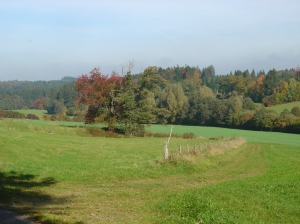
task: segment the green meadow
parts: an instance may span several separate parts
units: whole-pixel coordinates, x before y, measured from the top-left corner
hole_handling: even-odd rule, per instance
[[[191,156],[186,160],[165,161],[163,143],[168,139],[151,137],[139,138],[103,138],[90,136],[83,127],[76,126],[72,127],[35,122],[29,122],[22,120],[2,119],[0,123],[0,206],[28,215],[43,223],[194,223],[300,223],[300,135],[206,127],[174,126],[173,133],[193,132],[199,138],[195,139],[170,138],[169,150],[174,153],[178,151],[178,146],[195,145],[226,142],[225,138],[240,137],[246,138],[246,143],[238,147],[214,152],[206,151]],[[171,126],[152,125],[146,129],[160,133],[170,133]],[[214,136],[214,141],[208,138]]]
[[[173,125],[173,133],[180,134],[190,132],[194,133],[197,137],[201,138],[202,137],[206,138],[215,137],[223,137],[227,138],[236,137],[241,137],[245,138],[249,142],[273,143],[282,144],[286,144],[291,145],[300,146],[300,136],[297,134],[292,134],[276,132],[254,131],[245,130],[214,127],[196,126],[189,126]],[[155,133],[170,133],[172,125],[164,125],[166,126],[158,125],[152,125],[147,127],[147,131],[148,130]]]
[[[24,109],[20,110],[14,110],[14,111],[24,114],[26,116],[28,114],[34,114],[38,116],[40,118],[38,119],[43,119],[43,115],[47,114],[47,111],[45,110],[29,109]]]
[[[288,109],[290,112],[292,108],[296,106],[300,108],[300,101],[297,102],[295,102],[283,104],[269,107],[266,107],[266,109],[270,109],[276,111],[279,115],[284,109]],[[259,106],[257,107],[261,107],[264,106],[260,103],[255,103],[255,105]]]
[[[300,108],[300,101],[296,102],[290,103],[278,105],[270,107],[267,107],[267,109],[271,109],[275,111],[280,114],[284,109],[288,109],[290,112],[292,108],[296,106]]]

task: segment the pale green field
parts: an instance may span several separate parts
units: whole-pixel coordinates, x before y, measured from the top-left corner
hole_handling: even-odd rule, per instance
[[[209,138],[210,137],[224,137],[228,138],[233,137],[241,137],[245,138],[248,142],[252,142],[273,143],[300,146],[300,134],[292,134],[276,132],[253,131],[236,129],[220,128],[216,127],[194,126],[189,126],[173,125],[173,133],[181,134],[185,133],[190,132],[194,133],[198,138],[201,137]],[[148,130],[155,133],[170,133],[172,125],[168,125],[164,126],[160,125],[152,125],[146,128]]]
[[[292,108],[296,106],[298,106],[300,109],[300,101],[298,102],[288,103],[286,104],[278,105],[270,107],[266,107],[266,109],[271,109],[275,111],[279,114],[285,109],[288,109],[290,112]]]
[[[174,133],[196,132],[197,136],[203,136],[207,139],[187,139],[171,138],[169,150],[177,150],[178,145],[191,145],[211,142],[208,137],[217,136],[244,136],[249,142],[235,149],[214,152],[206,151],[196,156],[189,156],[188,160],[163,162],[163,142],[168,139],[162,138],[100,138],[88,136],[84,128],[76,127],[71,128],[57,125],[41,125],[37,123],[28,123],[18,120],[0,120],[0,206],[34,217],[43,223],[88,223],[209,223],[300,223],[300,152],[299,135],[245,131],[215,128],[174,126]],[[159,132],[169,132],[170,126],[166,127],[153,125],[149,128]]]
[[[30,124],[38,125],[49,126],[47,125],[51,126],[56,125],[61,126],[78,127],[84,126],[86,125],[82,122],[63,121],[52,121],[38,120],[22,119],[23,122]],[[97,126],[96,124],[95,126]]]
[[[47,111],[45,110],[41,110],[31,109],[29,110],[13,110],[15,111],[24,114],[25,116],[28,114],[34,114],[38,116],[40,120],[36,120],[24,119],[22,121],[30,124],[43,125],[48,125],[52,126],[53,125],[68,126],[72,127],[72,126],[76,127],[77,126],[84,126],[86,125],[82,122],[56,121],[47,121],[43,120],[43,115],[47,114]]]
[[[261,107],[263,106],[262,103],[254,103],[256,106]]]
[[[23,114],[26,116],[28,114],[33,114],[37,115],[40,119],[43,119],[43,115],[48,113],[47,112],[46,110],[37,110],[30,109],[26,110],[12,110]]]

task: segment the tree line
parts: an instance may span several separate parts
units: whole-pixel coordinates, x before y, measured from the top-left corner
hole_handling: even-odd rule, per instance
[[[56,91],[64,85],[75,82],[77,78],[65,76],[61,80],[43,81],[20,81],[16,80],[12,81],[0,81],[0,109],[8,110],[25,109],[45,109],[44,105],[46,100],[51,95],[53,91]]]
[[[180,74],[177,70],[177,76],[168,69],[164,70],[156,67],[150,67],[137,75],[132,75],[130,71],[124,76],[118,76],[115,72],[110,76],[104,75],[97,69],[92,70],[90,74],[79,77],[75,84],[81,94],[80,102],[88,107],[85,117],[86,123],[106,122],[110,131],[120,131],[129,135],[142,135],[144,127],[140,124],[162,123],[192,125],[203,125],[229,127],[258,130],[280,131],[300,133],[300,119],[299,108],[295,107],[291,111],[285,110],[279,114],[263,107],[258,109],[249,95],[253,90],[253,86],[249,85],[250,79],[264,86],[259,94],[270,94],[268,98],[278,93],[276,83],[280,83],[284,80],[278,81],[280,73],[272,69],[266,75],[260,74],[256,76],[250,74],[237,72],[225,76],[215,77],[213,65],[201,71],[197,68],[181,68]],[[290,81],[294,80],[296,84],[295,93],[300,86],[297,76],[293,77],[298,71],[288,71]]]
[[[0,82],[0,109],[18,109],[25,108],[46,109],[50,115],[54,115],[52,119],[68,119],[67,115],[74,116],[75,120],[83,120],[87,123],[102,122],[106,123],[109,130],[122,132],[129,135],[142,135],[144,127],[140,124],[164,123],[191,125],[202,125],[231,127],[247,129],[281,131],[299,133],[299,117],[298,108],[278,114],[270,109],[258,108],[253,102],[262,103],[265,107],[300,100],[300,68],[278,71],[274,69],[267,72],[263,71],[243,71],[237,70],[221,76],[216,75],[213,65],[204,68],[185,66],[178,66],[164,68],[156,67],[150,67],[138,74],[132,74],[130,68],[126,74],[121,76],[114,72],[110,75],[103,75],[97,67],[88,74],[82,75],[78,79],[67,77],[55,83],[48,83],[44,81],[39,81],[40,85],[35,85],[31,82],[18,83],[17,81],[5,82]]]

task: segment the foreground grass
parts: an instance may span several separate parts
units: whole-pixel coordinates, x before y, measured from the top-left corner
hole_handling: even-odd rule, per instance
[[[182,192],[172,192],[161,202],[160,207],[163,215],[160,217],[163,222],[174,223],[194,223],[198,222],[209,223],[299,223],[300,217],[300,197],[298,193],[300,189],[299,185],[300,183],[299,172],[294,170],[300,168],[299,149],[287,147],[283,150],[275,145],[265,144],[248,144],[244,152],[239,154],[236,161],[232,163],[237,167],[234,170],[230,165],[207,172],[208,178],[210,180],[215,179],[215,175],[224,175],[224,179],[221,183],[208,185],[201,188],[195,187],[186,190]],[[232,177],[232,172],[240,172],[240,176],[235,173]],[[293,157],[298,154],[297,158]]]
[[[52,134],[48,134],[48,126],[38,125],[12,121],[0,120],[0,181],[0,204],[30,215],[48,223],[192,223],[203,221],[205,223],[246,223],[300,223],[300,199],[298,193],[300,189],[300,153],[297,139],[288,144],[267,143],[252,142],[219,155],[204,154],[190,161],[178,163],[161,163],[157,162],[163,155],[163,142],[167,139],[157,138],[125,138],[119,139],[90,137],[79,127],[74,128],[51,126]],[[184,145],[202,144],[209,141],[200,139],[188,140],[171,138],[170,150],[176,150],[179,144]],[[201,129],[204,133],[209,134],[205,129]]]

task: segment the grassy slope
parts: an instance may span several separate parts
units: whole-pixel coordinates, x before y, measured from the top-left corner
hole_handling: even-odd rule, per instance
[[[278,105],[270,107],[267,107],[267,109],[271,109],[275,111],[279,114],[285,109],[288,109],[290,112],[292,108],[296,106],[298,106],[300,109],[300,101],[298,102],[288,103],[286,104]]]
[[[65,121],[53,121],[37,120],[31,120],[27,119],[22,121],[25,122],[29,124],[37,125],[50,126],[50,127],[55,126],[59,126],[76,127],[84,126],[86,125],[82,122]]]
[[[28,109],[30,110],[13,110],[15,111],[24,114],[25,116],[28,114],[34,114],[38,116],[40,120],[32,120],[24,119],[23,121],[27,123],[41,125],[47,125],[54,126],[52,125],[70,126],[84,126],[84,123],[82,122],[76,122],[58,121],[47,121],[43,120],[43,115],[48,113],[47,112],[46,110]]]
[[[276,145],[264,144],[248,144],[242,153],[240,153],[230,165],[221,166],[214,170],[208,172],[208,180],[216,179],[216,176],[223,176],[221,183],[209,185],[202,188],[194,187],[181,192],[173,192],[169,194],[166,200],[162,201],[160,208],[163,214],[160,218],[165,222],[172,223],[193,223],[201,221],[204,223],[299,223],[300,219],[300,198],[298,193],[300,189],[299,185],[300,183],[299,171],[295,170],[300,168],[299,148],[286,146],[284,150]]]
[[[14,110],[14,111],[24,114],[26,116],[28,114],[33,114],[37,115],[40,119],[42,119],[44,114],[47,114],[47,111],[45,110],[27,109],[29,110]]]
[[[0,176],[2,184],[0,188],[0,204],[6,206],[11,205],[25,213],[39,216],[41,220],[47,220],[53,223],[94,223],[193,223],[202,219],[205,223],[220,222],[241,223],[245,221],[267,223],[296,223],[300,221],[300,206],[298,193],[300,189],[300,161],[299,138],[295,135],[284,145],[277,144],[279,135],[269,137],[271,144],[259,143],[263,132],[249,132],[253,142],[219,156],[208,155],[199,157],[193,163],[161,164],[154,161],[163,156],[163,138],[131,138],[117,139],[86,137],[82,129],[55,126],[51,127],[53,134],[47,134],[49,127],[47,126],[0,120]],[[179,144],[198,144],[207,140],[188,140],[171,138],[170,148],[176,149]],[[225,136],[226,129],[212,129],[201,127],[200,132],[208,135]],[[180,127],[181,132],[187,132],[181,129],[192,127]],[[284,134],[280,137],[286,139],[288,135]],[[176,125],[174,132],[179,131]]]
[[[296,146],[300,146],[300,136],[297,134],[291,134],[275,132],[253,131],[235,129],[221,128],[214,127],[196,126],[189,126],[173,125],[173,133],[183,134],[184,133],[190,132],[194,133],[197,137],[201,136],[206,138],[213,137],[224,137],[228,138],[233,137],[241,137],[245,138],[249,142],[259,142],[270,143],[287,144],[291,144]],[[152,125],[146,129],[156,133],[169,133],[171,129],[171,125],[162,126],[160,125]]]

